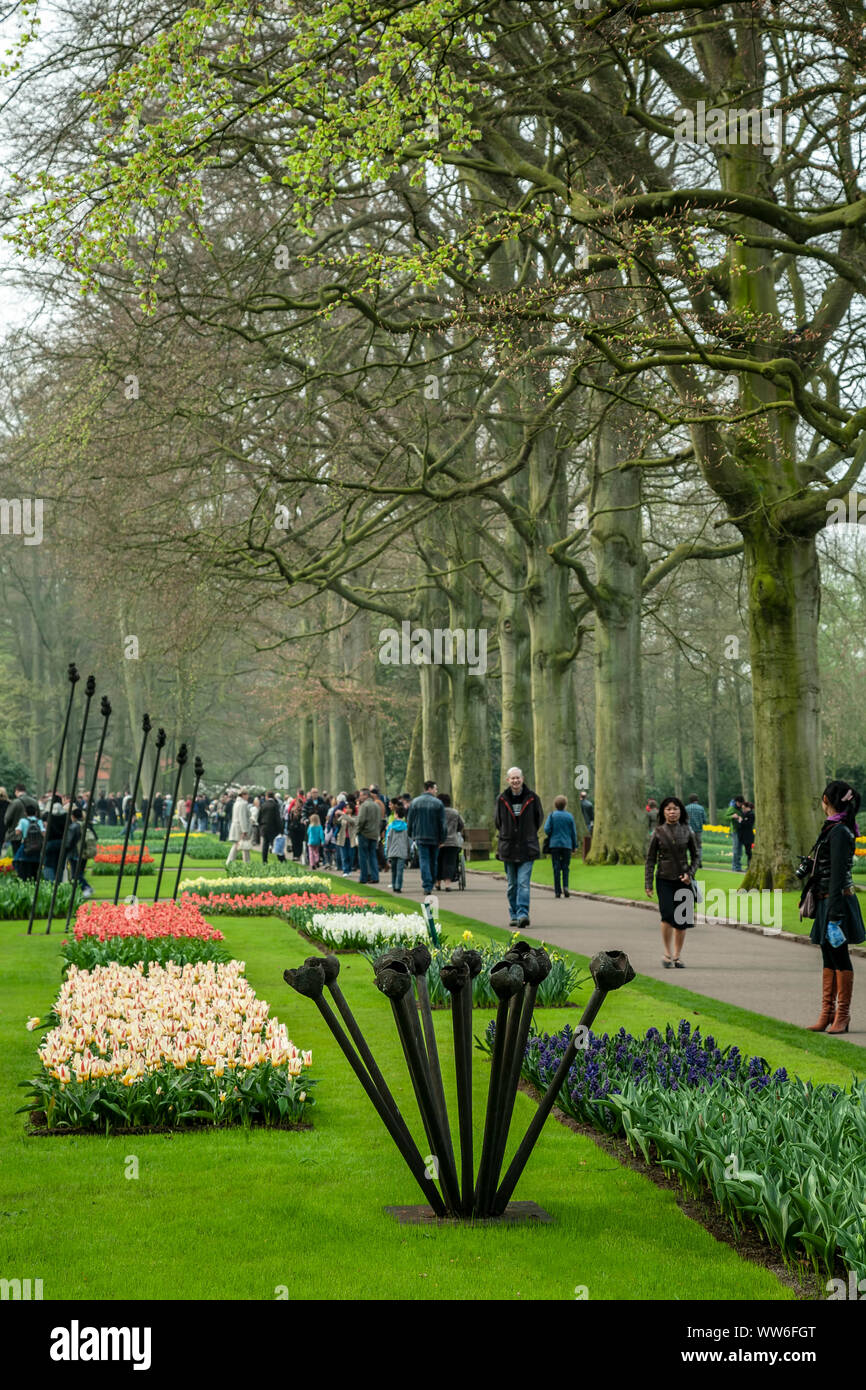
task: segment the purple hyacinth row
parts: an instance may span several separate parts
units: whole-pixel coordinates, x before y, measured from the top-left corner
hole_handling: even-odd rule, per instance
[[[721,1049],[710,1034],[705,1037],[684,1018],[676,1030],[668,1024],[663,1035],[656,1028],[650,1028],[643,1038],[636,1038],[621,1027],[615,1035],[590,1033],[585,1049],[579,1050],[560,1097],[560,1107],[579,1113],[584,1102],[597,1102],[621,1091],[623,1082],[645,1083],[673,1091],[688,1087],[701,1089],[717,1084],[760,1090],[789,1080],[784,1067],[771,1074],[767,1061],[759,1056],[745,1057],[735,1045]],[[526,1046],[522,1075],[542,1090],[546,1088],[573,1036],[568,1024],[560,1033],[533,1035]],[[491,1048],[496,1025],[491,1021],[484,1042]]]

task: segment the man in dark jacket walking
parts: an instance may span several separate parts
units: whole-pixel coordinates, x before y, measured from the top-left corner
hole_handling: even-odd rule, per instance
[[[379,873],[376,849],[381,827],[381,815],[379,806],[366,789],[360,789],[357,830],[359,864],[360,868],[359,883],[379,883]]]
[[[529,926],[530,885],[533,861],[540,857],[538,833],[544,819],[542,806],[537,794],[526,786],[521,769],[512,766],[507,773],[508,785],[496,801],[495,826],[498,833],[497,856],[505,865],[511,929],[521,930]]]
[[[409,807],[407,821],[409,840],[414,840],[417,846],[422,885],[425,895],[431,895],[435,883],[439,846],[443,844],[447,836],[447,821],[444,805],[435,794],[437,783],[429,779],[424,785],[424,792],[412,800]]]
[[[262,858],[262,862],[266,864],[268,860],[268,855],[275,839],[281,830],[281,815],[280,808],[273,790],[269,790],[260,807],[258,823],[259,827]]]

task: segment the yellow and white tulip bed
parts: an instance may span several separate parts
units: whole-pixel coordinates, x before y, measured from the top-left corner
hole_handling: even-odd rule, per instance
[[[31,1082],[31,1099],[25,1109],[44,1112],[44,1124],[55,1129],[147,1126],[174,1127],[205,1121],[215,1124],[259,1121],[271,1124],[298,1123],[311,1103],[310,1082],[301,1076],[312,1064],[312,1053],[300,1051],[289,1038],[285,1025],[270,1017],[268,1002],[259,1000],[244,975],[244,963],[234,960],[227,963],[151,964],[148,971],[114,962],[86,971],[71,965],[54,1007],[53,1026],[38,1049],[43,1073]]]

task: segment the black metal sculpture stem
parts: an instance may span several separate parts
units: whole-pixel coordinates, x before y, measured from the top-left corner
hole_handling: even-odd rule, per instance
[[[411,1134],[400,1112],[396,1102],[380,1070],[340,987],[335,982],[325,983],[328,988],[364,1063],[369,1073],[372,1082],[379,1094],[383,1104],[387,1106],[409,1142],[414,1144]]]
[[[450,1143],[443,1132],[431,1084],[417,1020],[417,1015],[411,990],[400,999],[391,998],[392,1009],[425,1132],[431,1147],[431,1154],[437,1161],[439,1179],[449,1211],[456,1216],[460,1214],[460,1194],[452,1158],[449,1166]]]
[[[142,720],[143,735],[129,808],[131,812],[126,818],[126,825],[117,881],[113,901],[117,904],[123,875],[125,868],[125,858],[135,814],[135,807],[140,781],[142,768],[148,739],[152,726],[149,716],[146,712]]]
[[[159,770],[160,754],[166,742],[166,732],[161,726],[157,731],[155,742],[155,750],[156,754],[146,809],[143,820],[140,847],[133,886],[133,897],[137,895],[138,885],[144,853],[146,849],[146,838]]]
[[[483,1192],[488,1185],[488,1178],[497,1131],[497,1116],[496,1107],[499,1090],[499,1080],[502,1069],[507,1020],[510,1000],[500,996],[497,1006],[494,1039],[482,1149],[474,1195],[473,1208],[478,1211]]]
[[[426,1174],[426,1166],[420,1152],[412,1141],[407,1142],[404,1132],[396,1122],[392,1113],[379,1094],[333,1012],[323,997],[317,996],[314,1001],[321,1014],[409,1168],[422,1190],[424,1197],[436,1215],[443,1217],[447,1215],[447,1209],[439,1192]]]
[[[85,704],[83,713],[75,764],[72,773],[68,805],[64,822],[61,844],[48,912],[45,935],[49,935],[55,906],[61,871],[61,866],[65,865],[66,848],[71,815],[91,703],[95,690],[95,678],[91,674],[85,684]],[[52,802],[46,823],[45,841],[47,841],[48,826],[53,808]],[[71,891],[74,900],[76,888],[76,881],[72,880]]]
[[[177,771],[168,824],[163,844],[157,880],[153,901],[157,902],[158,898],[170,839],[172,819],[175,813],[181,780],[184,768],[188,759],[188,751],[186,743],[182,743],[178,749],[177,758]]]
[[[512,1018],[509,1014],[509,1037],[506,1038],[502,1080],[498,1108],[496,1145],[491,1166],[491,1186],[495,1190],[489,1194],[492,1202],[504,1158],[528,1036],[530,1031],[539,982],[529,982],[524,988],[521,1013],[511,1034]]]
[[[489,1216],[500,1173],[502,1153],[501,1134],[503,1112],[506,1104],[506,1088],[511,1069],[519,1022],[523,988],[510,998],[506,1021],[502,1056],[496,1079],[496,1093],[494,1099],[492,1120],[493,1124],[489,1152],[489,1159],[484,1186],[476,1193],[476,1215]],[[491,1086],[494,1078],[491,1072]]]
[[[107,697],[102,697],[100,712],[103,719],[103,723],[88,798],[87,808],[82,827],[81,837],[78,848],[78,864],[83,866],[86,834],[92,823],[94,800],[100,765],[107,733],[108,723],[111,712],[111,706]],[[74,891],[70,896],[64,930],[68,931],[75,900]]]
[[[180,856],[172,899],[176,901],[187,846],[199,784],[204,771],[203,765],[200,757],[196,756],[194,763],[195,780],[192,795],[190,810],[187,821],[184,838],[181,849]]]
[[[76,683],[81,679],[75,663],[69,663],[67,674],[70,686],[62,734],[55,767],[54,780],[48,812],[49,818],[56,798],[59,779],[69,726]],[[48,839],[46,822],[46,830],[43,836],[28,925],[27,934],[31,934],[35,915],[38,893],[42,879]],[[10,826],[10,831],[16,828]]]
[[[461,1207],[464,1216],[471,1216],[474,1199],[474,1179],[471,1034],[472,980],[468,979],[463,986],[452,993],[452,1014],[458,1109],[458,1123],[461,1159]]]
[[[581,1030],[590,1028],[609,990],[596,985],[583,1013],[570,1043],[547,1090],[541,1100],[527,1130],[495,1195],[492,1214],[499,1215],[504,1211],[521,1175],[548,1115],[575,1059],[582,1034]]]
[[[447,1143],[449,1160],[456,1179],[456,1165],[451,1137],[451,1132],[437,1043],[434,1026],[427,978],[425,973],[416,972],[413,977],[417,991],[423,1028],[423,1046],[425,1050],[432,1093],[437,1106],[440,1124]],[[420,1042],[420,1033],[418,1025],[418,1011],[412,1003],[412,1012],[417,1037]]]

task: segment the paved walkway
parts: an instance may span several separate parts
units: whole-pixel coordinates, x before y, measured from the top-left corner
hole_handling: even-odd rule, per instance
[[[687,932],[683,955],[686,969],[663,969],[659,923],[655,904],[616,904],[574,895],[557,901],[552,890],[533,883],[531,899],[531,924],[527,936],[590,956],[602,949],[616,948],[624,950],[638,973],[787,1022],[806,1026],[817,1017],[820,1001],[821,957],[813,945],[711,923],[699,923]],[[466,892],[439,893],[440,909],[462,913],[492,925],[507,928],[509,919],[504,880],[488,872],[468,871]],[[866,964],[859,953],[853,958],[856,974],[851,1026],[844,1040],[866,1048]],[[421,900],[419,873],[406,870],[403,895]],[[387,890],[388,876],[384,873],[379,886]]]

